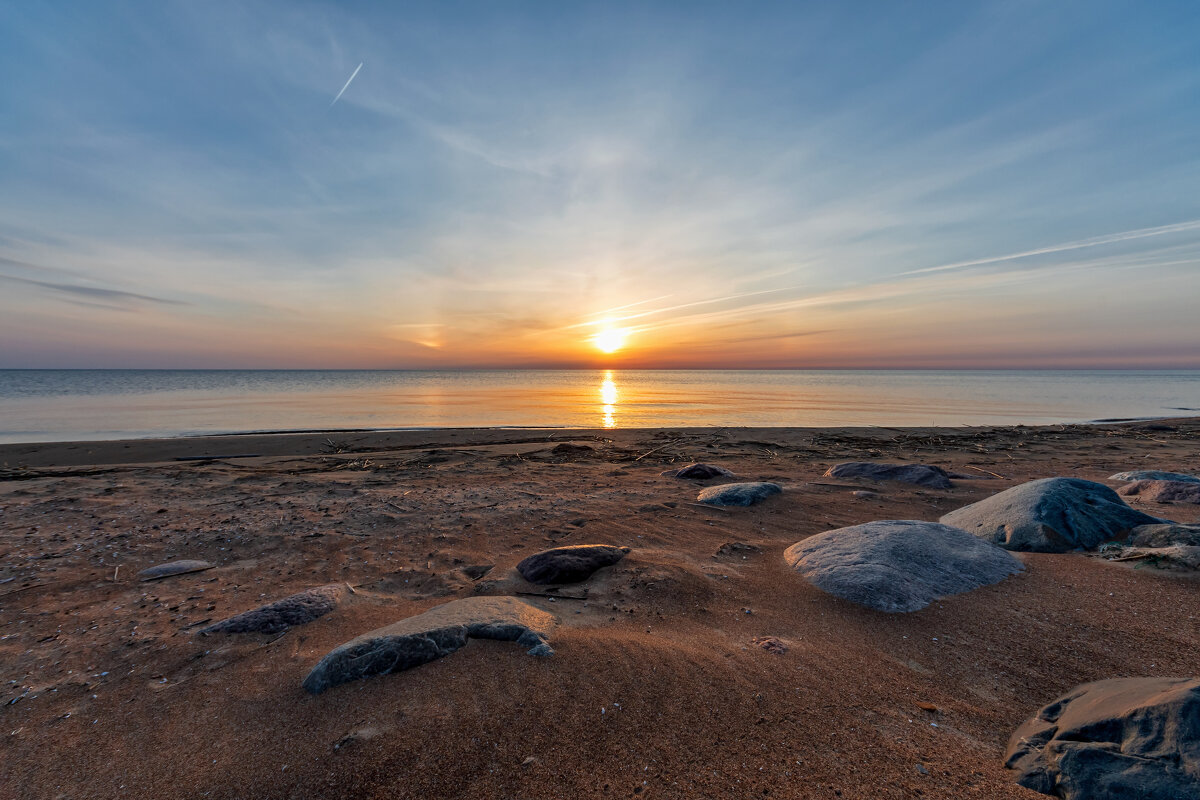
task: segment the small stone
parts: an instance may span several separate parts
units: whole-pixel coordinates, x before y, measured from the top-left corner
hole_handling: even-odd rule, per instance
[[[929,775],[929,770],[921,764],[916,764],[915,768],[918,773],[922,775]]]
[[[783,641],[776,637],[771,636],[753,637],[752,643],[769,653],[781,655],[788,651],[788,647]]]
[[[721,477],[727,478],[734,477],[734,473],[720,466],[704,463],[692,463],[678,469],[663,471],[662,475],[681,479],[704,480]]]
[[[934,489],[946,489],[953,488],[948,473],[940,467],[921,464],[894,464],[870,462],[846,462],[831,467],[823,474],[827,477],[843,479],[862,479],[874,481],[893,481],[912,484]]]
[[[744,558],[750,555],[754,555],[761,554],[761,548],[751,544],[740,542],[729,542],[720,546],[714,554],[716,556],[739,556]]]
[[[700,503],[716,506],[749,506],[762,501],[771,496],[782,492],[782,487],[773,483],[759,482],[725,484],[710,487],[701,491],[697,498]]]
[[[345,589],[341,584],[331,584],[297,593],[280,600],[242,613],[202,629],[200,634],[253,632],[269,634],[279,633],[293,626],[306,624],[334,610],[344,595]]]
[[[1158,480],[1200,483],[1200,477],[1188,474],[1156,470],[1136,470],[1114,474],[1107,480],[1128,482],[1146,480]]]
[[[517,565],[518,572],[528,581],[541,585],[579,582],[587,579],[598,569],[616,564],[630,552],[630,548],[598,544],[590,544],[554,548],[531,555]]]
[[[1118,494],[1125,496],[1136,496],[1143,500],[1161,503],[1183,503],[1200,504],[1200,482],[1172,480],[1138,480],[1118,488]]]
[[[150,567],[138,573],[139,579],[143,581],[151,581],[173,576],[207,570],[215,566],[207,561],[195,560],[180,560]]]

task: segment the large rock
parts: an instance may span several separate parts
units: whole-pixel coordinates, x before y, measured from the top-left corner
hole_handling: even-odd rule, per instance
[[[843,479],[864,479],[874,481],[895,481],[917,485],[929,488],[942,489],[952,488],[949,474],[940,467],[920,464],[893,464],[870,462],[848,462],[838,464],[830,468],[823,474],[827,477]]]
[[[661,475],[683,479],[704,480],[720,477],[733,477],[734,473],[720,466],[703,463],[692,463],[678,469],[664,471]]]
[[[1067,552],[1078,548],[1093,549],[1101,543],[1121,537],[1136,526],[1164,522],[1127,506],[1113,490],[1101,484],[1074,478],[1046,478],[1018,485],[973,504],[960,508],[941,517],[942,523],[960,528],[1009,550],[1040,552]]]
[[[1137,496],[1143,500],[1161,503],[1171,503],[1176,502],[1200,504],[1200,482],[1165,480],[1138,480],[1120,487],[1117,491],[1121,496]]]
[[[762,482],[747,482],[726,484],[706,488],[699,493],[697,498],[700,503],[716,506],[749,506],[757,503],[771,496],[782,492],[782,487],[774,483]]]
[[[157,580],[168,577],[211,569],[214,565],[206,561],[198,560],[180,560],[147,568],[138,573],[138,578],[143,581]]]
[[[552,548],[532,555],[522,560],[517,566],[518,572],[528,581],[542,585],[580,582],[587,579],[598,569],[616,564],[629,552],[631,548],[597,544]]]
[[[1005,765],[1018,771],[1018,783],[1027,788],[1069,800],[1101,800],[1105,798],[1138,798],[1142,800],[1177,800],[1200,797],[1200,679],[1126,678],[1083,684],[1044,708],[1015,731],[1008,745]]]
[[[554,616],[513,597],[471,597],[443,604],[418,615],[362,635],[332,650],[314,667],[302,684],[307,691],[316,694],[338,684],[368,676],[402,671],[442,657],[466,645],[469,638],[479,638],[515,641],[532,655],[547,656],[553,653],[547,637],[558,621]]]
[[[344,595],[346,589],[340,584],[333,584],[305,590],[274,602],[242,613],[202,629],[201,634],[224,633],[241,633],[254,632],[270,634],[279,633],[293,626],[306,624],[334,610]]]
[[[1108,477],[1109,481],[1127,481],[1154,480],[1177,481],[1200,483],[1200,477],[1187,474],[1154,470],[1138,470],[1118,473]]]
[[[885,612],[911,612],[924,607],[934,600],[997,582],[1024,569],[1022,563],[1009,553],[962,530],[933,522],[901,520],[886,520],[837,529],[813,536],[788,548],[784,559],[814,586],[830,594]]]
[[[1139,526],[1133,529],[1130,533],[1129,543],[1134,546],[1153,548],[1167,547],[1175,545],[1190,546],[1200,546],[1200,524],[1187,524],[1165,523]]]

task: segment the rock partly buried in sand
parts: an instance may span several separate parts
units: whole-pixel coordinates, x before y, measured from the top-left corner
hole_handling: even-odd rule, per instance
[[[1200,504],[1200,482],[1165,480],[1138,480],[1118,488],[1118,494],[1125,496],[1136,496],[1143,500],[1161,503],[1171,503],[1180,502],[1185,503]]]
[[[1009,550],[1061,553],[1080,548],[1092,549],[1104,542],[1119,538],[1136,526],[1163,522],[1126,505],[1113,490],[1101,484],[1074,478],[1046,478],[1018,485],[973,504],[960,508],[941,517],[942,523],[960,528]]]
[[[147,568],[138,573],[139,580],[150,581],[178,575],[201,571],[213,568],[213,564],[200,560],[180,560]]]
[[[864,479],[874,481],[893,481],[907,483],[935,489],[947,489],[952,488],[949,474],[939,467],[920,464],[891,464],[871,462],[846,462],[831,467],[823,474],[827,477],[833,477],[841,479]]]
[[[661,475],[683,479],[704,480],[721,477],[734,477],[734,473],[720,466],[704,463],[692,463],[678,469],[663,471]]]
[[[1137,526],[1130,533],[1129,544],[1134,546],[1152,548],[1167,547],[1175,545],[1192,546],[1200,546],[1200,524],[1183,524],[1167,523]]]
[[[714,554],[714,557],[725,556],[732,556],[746,558],[751,555],[757,555],[762,553],[761,548],[751,544],[740,542],[728,542],[721,545]]]
[[[531,555],[517,565],[518,572],[528,581],[542,585],[580,582],[587,579],[598,569],[616,564],[629,552],[631,548],[597,544],[556,547]]]
[[[1195,483],[1200,483],[1200,477],[1187,474],[1154,470],[1137,470],[1118,473],[1108,477],[1109,481],[1133,481],[1150,480],[1179,481]]]
[[[940,598],[995,583],[1024,569],[1022,563],[1009,553],[960,529],[932,522],[904,520],[885,520],[837,529],[813,536],[788,548],[784,553],[786,562],[817,588],[838,597],[888,613],[915,611]]]
[[[1100,798],[1140,798],[1144,800],[1174,800],[1200,797],[1200,679],[1124,678],[1083,684],[1043,708],[1014,732],[1006,753],[1006,766],[1019,772],[1017,783],[1032,790],[1070,800],[1096,800]]]
[[[254,632],[270,634],[280,633],[293,626],[306,624],[334,610],[345,594],[345,587],[338,583],[305,590],[274,602],[242,613],[202,629],[201,634],[224,633],[241,633]]]
[[[697,498],[700,503],[716,506],[749,506],[757,503],[771,496],[782,492],[782,488],[777,484],[766,482],[747,482],[720,485],[706,488],[699,493]]]
[[[546,656],[554,654],[546,638],[557,622],[554,616],[513,597],[471,597],[443,604],[418,615],[362,635],[332,650],[313,669],[302,683],[303,688],[315,694],[342,683],[374,675],[402,671],[442,657],[466,645],[469,638],[478,638],[514,641],[531,655]]]

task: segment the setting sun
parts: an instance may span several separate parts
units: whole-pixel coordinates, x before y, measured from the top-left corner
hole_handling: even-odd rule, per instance
[[[592,341],[596,348],[605,353],[613,353],[621,349],[624,345],[627,337],[628,331],[624,329],[611,328],[607,328],[598,332],[592,337]]]

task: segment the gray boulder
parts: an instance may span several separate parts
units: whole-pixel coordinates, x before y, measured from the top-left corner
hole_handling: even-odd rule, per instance
[[[558,547],[539,552],[524,559],[516,566],[518,571],[527,581],[542,585],[580,582],[587,579],[598,569],[616,564],[629,553],[631,548],[597,544]]]
[[[342,683],[374,675],[402,671],[442,657],[466,645],[469,637],[513,641],[528,650],[529,655],[546,656],[554,654],[547,637],[558,621],[554,616],[513,597],[471,597],[443,604],[418,615],[362,635],[332,650],[313,669],[301,684],[313,695]]]
[[[891,464],[871,462],[846,462],[831,467],[823,474],[827,477],[843,479],[862,479],[874,481],[893,481],[907,483],[935,489],[952,489],[949,473],[939,467],[920,464]]]
[[[198,560],[180,560],[147,568],[138,573],[138,578],[142,581],[156,580],[168,577],[211,569],[214,565],[206,561]]]
[[[960,528],[1009,550],[1040,552],[1067,552],[1078,548],[1092,549],[1104,542],[1119,538],[1136,526],[1163,522],[1126,505],[1113,490],[1101,484],[1074,478],[1046,478],[1018,485],[973,504],[960,508],[941,517],[942,523]]]
[[[782,492],[782,487],[774,483],[762,482],[748,482],[744,483],[733,483],[709,487],[701,491],[697,498],[700,503],[716,506],[749,506],[757,503],[771,496]]]
[[[1200,477],[1187,474],[1154,470],[1138,470],[1118,473],[1108,477],[1109,481],[1124,481],[1155,480],[1178,481],[1200,483]]]
[[[344,596],[345,588],[338,583],[305,590],[274,602],[242,613],[202,629],[200,634],[253,632],[270,634],[281,633],[291,627],[308,623],[334,610]]]
[[[1200,679],[1126,678],[1083,684],[1043,708],[1014,732],[1006,753],[1006,766],[1018,772],[1017,782],[1028,789],[1070,800],[1099,800],[1103,798],[1138,798],[1144,800],[1176,800],[1200,797]]]
[[[664,471],[661,475],[683,479],[704,480],[721,477],[727,478],[734,477],[734,473],[720,466],[703,463],[692,463],[678,469]]]
[[[1200,504],[1200,482],[1165,480],[1138,480],[1120,487],[1117,491],[1121,496],[1137,496],[1143,500],[1161,503],[1171,503],[1180,502],[1185,503]]]
[[[902,520],[885,520],[837,529],[813,536],[788,548],[784,555],[786,562],[817,588],[835,596],[888,613],[915,611],[942,597],[959,593],[997,582],[1024,569],[1022,563],[1009,553],[962,530],[933,522]]]
[[[1129,544],[1140,547],[1154,548],[1167,547],[1175,545],[1190,546],[1200,546],[1200,524],[1186,524],[1167,523],[1137,526],[1130,533]]]

